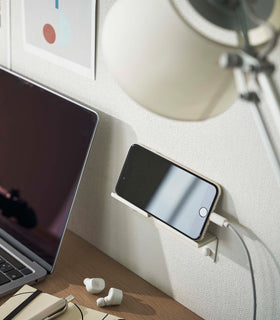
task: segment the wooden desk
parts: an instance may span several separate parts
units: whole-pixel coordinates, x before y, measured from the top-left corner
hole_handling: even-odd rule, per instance
[[[112,259],[70,231],[67,231],[61,249],[54,273],[50,275],[42,282],[34,286],[41,290],[59,297],[65,297],[71,294],[75,297],[74,302],[97,310],[114,314],[128,320],[133,320],[158,319],[163,320],[167,319],[174,320],[197,320],[201,318],[154,287],[129,270]],[[122,289],[124,293],[124,298],[121,306],[107,307],[106,310],[97,307],[96,302],[97,297],[101,297],[106,295],[110,287],[114,287]],[[85,289],[83,285],[83,279],[87,277],[101,277],[105,279],[106,283],[105,291],[97,296],[89,294]],[[0,300],[1,305],[8,297]]]

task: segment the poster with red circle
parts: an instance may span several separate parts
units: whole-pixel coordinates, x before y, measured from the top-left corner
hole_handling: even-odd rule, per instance
[[[96,0],[85,0],[81,1],[73,0],[22,0],[23,6],[23,26],[25,50],[71,70],[80,74],[94,78],[95,70],[95,31],[96,9]]]

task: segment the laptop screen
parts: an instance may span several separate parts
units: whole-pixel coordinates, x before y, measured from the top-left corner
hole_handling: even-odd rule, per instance
[[[98,116],[95,112],[21,79],[3,70],[0,70],[0,228],[53,267],[56,258],[83,168],[95,131],[98,120]]]

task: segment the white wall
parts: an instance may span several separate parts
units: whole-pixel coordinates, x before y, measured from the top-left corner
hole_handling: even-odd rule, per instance
[[[203,318],[210,319],[251,319],[251,284],[246,259],[238,242],[227,230],[221,232],[212,227],[221,239],[217,264],[202,256],[168,231],[154,227],[147,219],[137,215],[110,197],[127,151],[131,143],[140,142],[191,168],[220,183],[223,187],[223,196],[218,207],[219,211],[234,221],[242,233],[251,251],[256,276],[258,305],[258,319],[279,319],[280,309],[280,244],[279,220],[280,216],[280,203],[279,190],[248,106],[238,100],[226,113],[213,119],[198,123],[174,121],[162,118],[147,111],[131,100],[117,85],[108,71],[103,60],[100,42],[104,19],[114,0],[99,0],[97,60],[97,76],[96,81],[85,78],[25,52],[23,47],[21,1],[12,0],[12,68],[21,73],[90,106],[99,112],[101,119],[94,144],[93,151],[89,159],[74,208],[69,228],[142,277],[170,295]],[[279,66],[280,46],[272,56]],[[5,57],[0,54],[1,61],[5,64]],[[280,83],[280,75],[278,71],[277,78]]]

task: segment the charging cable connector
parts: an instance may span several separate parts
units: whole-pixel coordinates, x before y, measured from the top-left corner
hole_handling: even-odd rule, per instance
[[[220,215],[214,212],[212,212],[210,216],[210,221],[221,227],[228,227],[229,223],[227,219]]]
[[[248,248],[237,229],[224,217],[214,212],[212,212],[210,216],[210,221],[221,227],[224,227],[230,229],[236,236],[240,241],[245,252],[248,260],[251,277],[253,296],[253,320],[257,319],[256,318],[256,290],[255,283],[254,274],[251,257]]]

